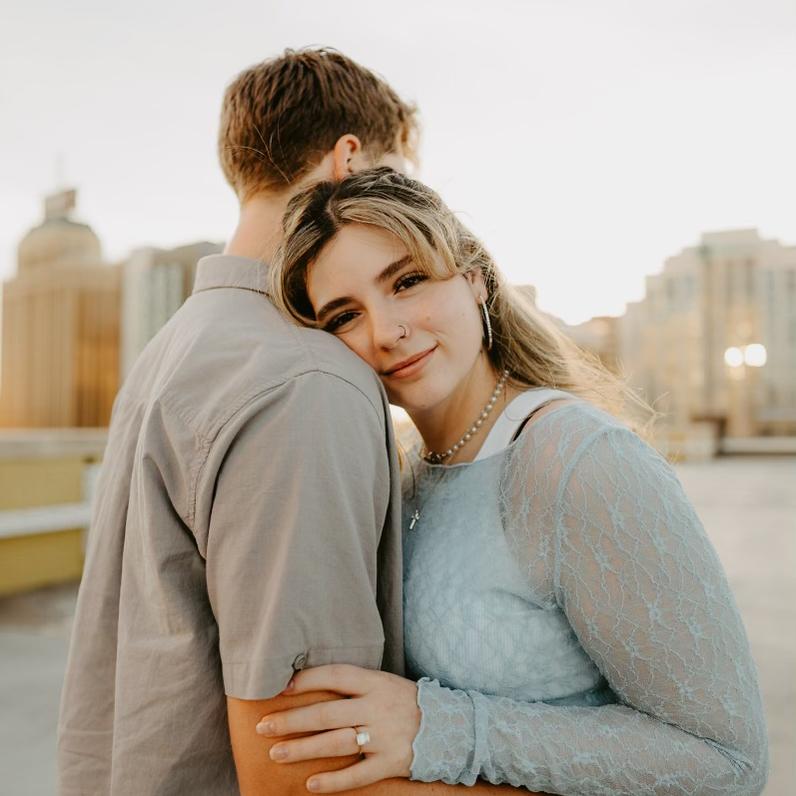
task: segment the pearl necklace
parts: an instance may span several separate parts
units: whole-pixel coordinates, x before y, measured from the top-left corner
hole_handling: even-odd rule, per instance
[[[509,371],[504,369],[489,400],[474,423],[453,446],[442,453],[431,451],[424,447],[420,456],[427,462],[433,464],[443,463],[454,455],[469,442],[488,417],[495,405],[497,400],[505,385],[509,375]]]
[[[467,444],[475,433],[482,425],[493,409],[497,400],[505,385],[509,375],[509,371],[504,369],[488,402],[473,425],[465,433],[456,444],[443,453],[438,453],[430,451],[424,447],[420,456],[426,461],[432,464],[439,464],[452,456],[462,447]],[[420,520],[421,514],[430,495],[427,494],[425,502],[413,512],[409,526],[409,531],[413,530]],[[442,479],[441,476],[431,491],[433,491]]]

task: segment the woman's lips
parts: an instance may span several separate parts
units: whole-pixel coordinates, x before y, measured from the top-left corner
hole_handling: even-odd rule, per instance
[[[431,356],[438,346],[435,346],[415,358],[410,359],[408,363],[398,368],[387,371],[383,374],[386,378],[395,379],[403,379],[414,375],[420,371],[429,360]]]

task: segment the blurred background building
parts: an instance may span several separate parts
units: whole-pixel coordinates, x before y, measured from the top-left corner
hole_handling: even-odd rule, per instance
[[[661,273],[646,277],[646,296],[639,302],[629,304],[625,315],[619,319],[619,360],[628,379],[663,415],[663,424],[673,432],[685,434],[697,424],[713,423],[720,437],[743,438],[796,435],[796,247],[761,238],[755,228],[705,233],[699,243],[666,260]]]
[[[44,198],[44,219],[23,236],[17,249],[17,274],[3,284],[0,401],[0,595],[78,579],[82,570],[85,530],[89,523],[91,498],[106,440],[113,402],[127,369],[147,343],[191,293],[197,260],[206,255],[222,251],[222,244],[198,242],[168,250],[149,247],[138,248],[122,263],[110,264],[103,259],[100,240],[90,226],[75,219],[77,191],[65,189]]]
[[[44,219],[24,236],[18,247],[16,276],[4,284],[2,316],[2,380],[0,384],[0,427],[97,427],[107,425],[114,397],[119,385],[119,342],[120,272],[103,261],[100,242],[91,227],[72,218],[76,203],[76,191],[68,190],[45,197]]]
[[[182,304],[192,291],[197,261],[204,256],[222,252],[223,244],[204,242],[198,242],[167,250],[151,247],[136,248],[122,265],[123,273],[121,336],[122,344],[122,374],[126,375],[135,360],[148,342]]]
[[[582,348],[597,355],[603,364],[613,373],[620,374],[621,366],[619,354],[619,338],[620,318],[609,316],[598,316],[577,325],[564,327],[569,336]]]

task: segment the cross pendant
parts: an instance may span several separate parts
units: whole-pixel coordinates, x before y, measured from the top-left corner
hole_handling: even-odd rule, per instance
[[[420,514],[418,509],[415,509],[414,513],[413,513],[411,521],[409,525],[409,530],[413,530],[420,518]]]

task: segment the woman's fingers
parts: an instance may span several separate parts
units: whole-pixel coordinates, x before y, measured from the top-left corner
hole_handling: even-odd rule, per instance
[[[356,730],[350,727],[346,727],[302,738],[279,743],[272,746],[269,754],[272,759],[281,763],[290,763],[307,760],[343,756],[348,756],[359,753],[360,749],[356,741]]]
[[[331,691],[350,696],[359,696],[367,692],[373,685],[374,676],[381,673],[348,664],[331,664],[306,669],[295,673],[288,685],[282,693],[289,694],[295,694],[316,691]]]
[[[261,719],[256,728],[259,734],[269,736],[281,736],[305,732],[316,732],[354,726],[364,723],[363,708],[358,699],[338,699],[269,714]]]
[[[310,792],[317,793],[331,793],[363,787],[377,782],[390,776],[378,761],[378,757],[366,758],[360,762],[337,771],[313,775],[307,782],[307,787]]]

